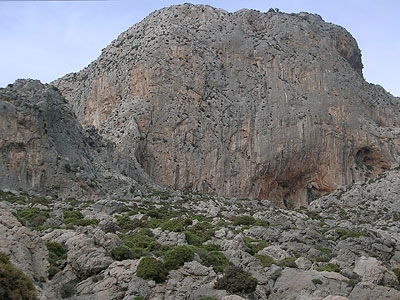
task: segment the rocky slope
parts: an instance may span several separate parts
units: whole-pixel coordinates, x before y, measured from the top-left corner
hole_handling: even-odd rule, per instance
[[[54,83],[66,98],[83,126],[94,125],[104,138],[113,142],[124,155],[137,161],[146,173],[157,182],[173,189],[229,196],[269,199],[281,205],[285,201],[293,200],[298,207],[342,185],[375,177],[398,163],[399,101],[379,87],[366,83],[362,75],[361,55],[355,40],[345,29],[323,21],[319,16],[305,13],[289,14],[272,11],[266,13],[250,10],[242,10],[232,13],[206,6],[185,4],[156,11],[123,33],[104,50],[99,58],[82,71],[67,75]]]
[[[333,193],[312,202],[307,209],[287,210],[276,208],[269,201],[235,199],[192,194],[160,192],[131,200],[97,201],[82,201],[32,197],[24,194],[1,193],[0,210],[0,251],[9,254],[11,262],[34,280],[41,299],[127,299],[295,299],[335,300],[358,299],[400,299],[400,234],[399,230],[400,206],[397,196],[400,192],[400,171],[393,170],[371,182],[342,187]],[[193,254],[169,268],[165,278],[159,282],[152,277],[144,277],[139,270],[144,257],[152,256],[167,265],[171,263],[171,253],[178,250],[182,257],[187,251]],[[235,284],[240,285],[248,278],[255,278],[256,285],[246,290],[234,290],[228,286],[217,286],[217,282],[227,274],[235,265],[243,275]]]
[[[135,162],[121,155],[112,143],[105,141],[99,136],[94,128],[87,127],[85,131],[79,123],[63,97],[54,86],[41,84],[38,80],[18,80],[13,84],[0,90],[0,121],[2,130],[0,132],[0,150],[2,154],[0,161],[0,188],[33,192],[62,197],[88,197],[92,198],[108,196],[123,197],[137,192],[138,185],[136,180],[146,183],[151,184],[151,180],[142,172],[140,166],[136,167]]]

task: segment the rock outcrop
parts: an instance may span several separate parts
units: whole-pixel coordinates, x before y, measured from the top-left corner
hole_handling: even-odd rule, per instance
[[[343,185],[372,178],[396,165],[399,159],[399,101],[381,88],[365,82],[362,75],[361,55],[355,40],[345,29],[323,21],[320,16],[306,13],[288,14],[272,11],[266,13],[250,10],[243,10],[233,13],[207,6],[186,4],[163,9],[155,12],[123,33],[104,50],[99,58],[82,71],[65,76],[54,83],[66,98],[83,126],[94,126],[104,138],[113,142],[124,156],[136,160],[147,174],[157,182],[173,189],[210,193],[227,196],[270,199],[279,204],[290,201],[300,206]]]
[[[54,86],[41,84],[38,80],[19,80],[0,91],[0,150],[2,154],[0,160],[0,188],[33,192],[61,197],[94,198],[101,196],[109,196],[122,197],[134,193],[140,187],[135,180],[150,184],[151,182],[141,170],[140,166],[136,166],[135,161],[120,155],[114,144],[103,140],[94,128],[89,127],[84,130],[67,104],[64,98]]]

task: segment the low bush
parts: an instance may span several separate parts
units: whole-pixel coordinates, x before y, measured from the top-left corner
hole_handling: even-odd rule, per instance
[[[49,256],[48,261],[49,259],[50,264],[54,265],[58,260],[67,258],[67,249],[62,244],[55,242],[48,242],[47,241],[46,246],[48,250]]]
[[[340,271],[340,267],[337,265],[333,263],[329,263],[318,267],[317,268],[316,270],[322,272],[322,271],[335,272],[339,273]]]
[[[230,293],[245,293],[249,294],[255,291],[258,283],[257,279],[251,276],[251,274],[236,266],[234,266],[226,269],[223,276],[217,279],[215,283],[214,288],[228,291]]]
[[[271,257],[267,255],[255,255],[256,258],[262,263],[264,267],[269,267],[273,264],[276,264],[275,260]]]
[[[296,258],[297,257],[288,257],[281,260],[276,264],[281,267],[297,268],[297,266],[295,262]]]
[[[220,245],[214,244],[207,244],[202,246],[205,250],[210,251],[222,251],[222,249]]]
[[[174,232],[182,232],[186,229],[185,228],[184,220],[180,219],[172,219],[174,220],[169,220],[161,224],[161,228],[164,232],[166,230]]]
[[[0,252],[0,299],[11,300],[18,300],[22,299],[27,300],[38,300],[38,295],[33,283],[32,280],[21,271],[14,267],[9,261],[8,256],[4,253]]]
[[[160,261],[152,257],[145,257],[140,260],[140,261],[137,267],[137,271],[136,275],[141,278],[148,280],[153,280],[157,283],[160,283],[165,281],[167,273],[167,271],[163,263]]]
[[[69,282],[62,285],[60,291],[61,298],[69,298],[75,294],[76,292],[76,286],[75,282]]]
[[[190,231],[185,231],[185,236],[186,240],[189,245],[197,246],[201,246],[202,244],[202,238]]]
[[[133,248],[137,247],[145,249],[153,242],[156,241],[151,231],[149,230],[143,229],[139,229],[135,234],[127,236],[122,237],[123,242],[124,241],[125,245],[129,247],[129,248]]]
[[[118,225],[121,229],[126,231],[138,229],[136,228],[143,228],[147,227],[147,223],[141,220],[137,219],[133,219],[132,221],[128,215],[125,215],[117,217]]]
[[[134,254],[132,253],[131,249],[125,246],[118,246],[114,248],[113,248],[111,252],[112,257],[116,260],[120,261],[128,259],[132,259],[134,258]]]
[[[400,283],[400,268],[396,268],[392,270],[397,277]]]
[[[207,221],[203,221],[194,225],[190,228],[188,230],[195,235],[195,236],[200,238],[202,243],[203,243],[210,239],[214,236],[215,232],[215,230],[211,224]]]
[[[52,279],[56,273],[57,273],[62,270],[61,269],[58,264],[59,261],[67,258],[67,250],[62,244],[55,242],[48,242],[47,241],[46,246],[48,250],[48,260],[50,264],[49,268],[48,269],[48,279]]]
[[[269,246],[268,242],[267,242],[263,240],[253,239],[249,237],[245,236],[244,236],[243,240],[246,246],[250,249],[248,252],[253,255],[259,251],[263,249],[268,246]]]
[[[165,268],[166,266],[167,270],[172,270],[177,269],[184,264],[184,262],[192,261],[194,257],[194,252],[192,248],[188,246],[175,246],[175,247],[167,251],[164,256]]]
[[[84,219],[84,217],[80,211],[74,210],[66,210],[68,211],[64,211],[63,215],[64,219],[64,224],[69,225],[67,224],[75,223],[79,220]]]
[[[37,208],[26,208],[17,212],[17,218],[23,225],[33,227],[38,227],[44,224],[44,222],[48,219],[49,215],[49,211],[43,211]]]
[[[319,279],[312,279],[312,281],[315,285],[319,284],[320,286],[323,282]]]
[[[225,256],[221,251],[211,251],[209,252],[204,249],[200,249],[197,253],[201,259],[203,264],[204,265],[210,267],[211,265],[216,273],[220,273],[224,271],[230,264],[226,257]]]
[[[254,217],[245,215],[243,216],[239,216],[234,218],[233,223],[234,226],[245,225],[252,225],[256,223],[256,219]]]

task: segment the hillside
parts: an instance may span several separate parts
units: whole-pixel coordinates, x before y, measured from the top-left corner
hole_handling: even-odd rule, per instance
[[[156,11],[124,32],[103,51],[99,58],[82,71],[66,75],[50,84],[42,84],[39,80],[21,79],[0,91],[0,298],[36,300],[133,300],[275,300],[319,300],[400,299],[400,187],[399,145],[400,101],[380,87],[368,83],[363,79],[361,53],[354,38],[344,28],[323,21],[320,16],[306,13],[288,14],[275,11],[261,12],[246,9],[233,13],[203,5],[184,4]]]

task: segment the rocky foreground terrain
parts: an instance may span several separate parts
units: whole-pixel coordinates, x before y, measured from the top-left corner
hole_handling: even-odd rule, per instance
[[[5,192],[1,192],[0,213],[0,251],[9,255],[12,263],[33,279],[41,299],[234,299],[400,299],[400,234],[399,230],[400,208],[398,196],[400,192],[400,172],[393,170],[373,181],[340,188],[333,193],[312,202],[308,208],[289,210],[277,208],[268,201],[228,198],[172,192],[149,191],[147,195],[137,196],[132,200],[79,201],[72,198],[64,200]],[[241,274],[230,281],[221,279],[233,273]],[[150,257],[154,258],[153,264],[139,266]]]
[[[400,203],[399,137],[400,109],[399,99],[363,79],[361,55],[355,40],[344,28],[324,22],[318,15],[243,10],[232,13],[210,7],[186,4],[157,11],[122,34],[105,49],[99,58],[82,71],[64,76],[51,84],[43,84],[36,80],[19,80],[0,91],[0,299],[48,300],[59,299],[95,300],[191,299],[196,300],[286,299],[342,300],[347,299],[400,299]]]

